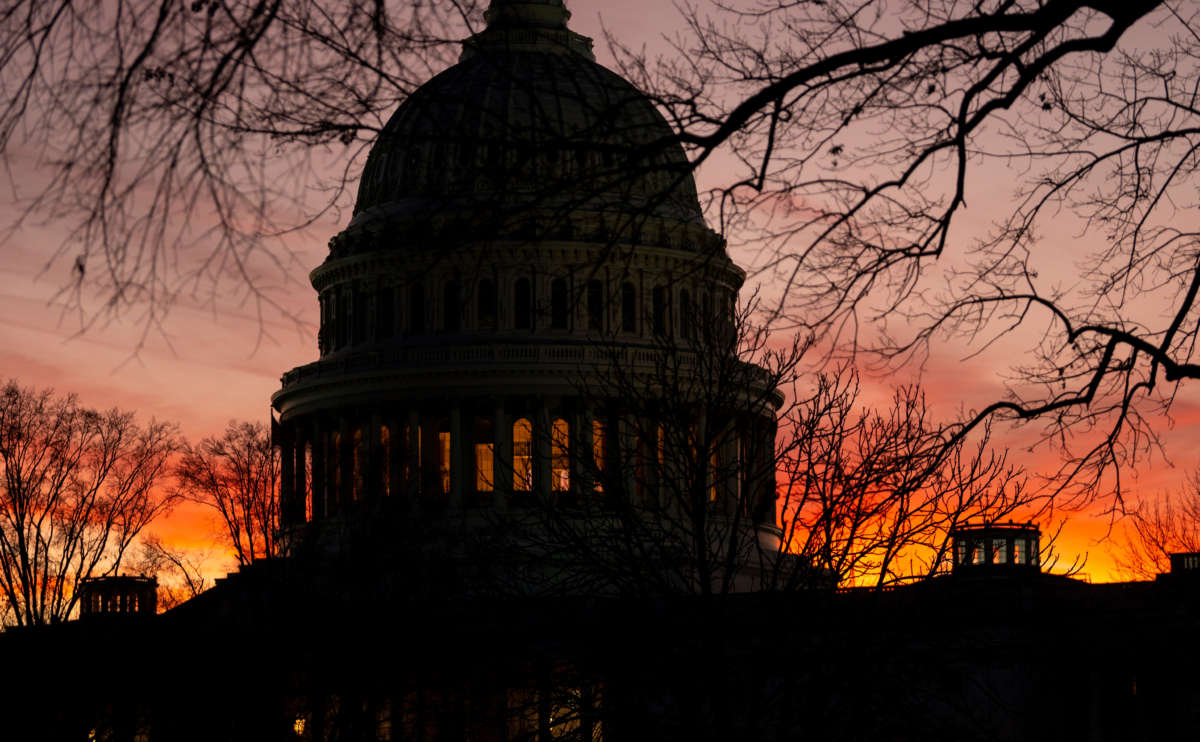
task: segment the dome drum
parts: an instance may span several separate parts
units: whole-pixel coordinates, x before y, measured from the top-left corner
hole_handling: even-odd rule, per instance
[[[521,342],[589,342],[655,345],[672,339],[697,348],[717,328],[734,326],[732,303],[744,276],[727,258],[717,263],[676,251],[644,248],[598,260],[595,247],[569,243],[514,247],[500,244],[423,261],[404,261],[397,254],[368,255],[326,263],[311,274],[322,310],[318,343],[322,358],[352,350],[394,345],[415,346],[451,343]],[[480,263],[481,253],[493,259]]]

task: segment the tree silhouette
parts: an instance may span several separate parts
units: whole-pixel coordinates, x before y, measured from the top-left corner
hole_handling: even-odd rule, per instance
[[[280,463],[265,424],[230,421],[222,436],[205,438],[195,445],[186,445],[175,471],[182,495],[215,510],[220,518],[227,543],[240,565],[279,555],[279,495]]]
[[[117,574],[133,541],[148,524],[170,506],[173,498],[157,490],[169,471],[169,459],[179,445],[173,425],[152,421],[144,426],[136,423],[132,414],[114,409],[98,411],[80,406],[74,396],[54,396],[50,390],[37,391],[9,381],[0,394],[0,591],[6,623],[25,626],[66,620],[76,605],[76,587],[84,578]]]
[[[1183,486],[1173,491],[1156,493],[1133,504],[1130,515],[1118,537],[1113,540],[1112,548],[1118,568],[1133,579],[1154,579],[1158,574],[1170,572],[1170,554],[1185,552],[1200,552],[1200,474],[1194,471],[1187,476]]]

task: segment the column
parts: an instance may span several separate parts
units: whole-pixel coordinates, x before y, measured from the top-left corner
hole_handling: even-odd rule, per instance
[[[381,499],[383,494],[383,463],[382,447],[380,439],[382,432],[382,416],[380,412],[376,411],[370,415],[367,428],[364,432],[365,466],[363,480],[364,480],[366,497],[373,500]]]
[[[336,454],[338,458],[338,480],[336,486],[335,502],[338,512],[344,512],[353,502],[353,494],[354,461],[353,430],[350,419],[344,415],[339,418],[339,440]]]
[[[399,500],[405,497],[407,483],[405,481],[404,473],[407,453],[405,443],[407,435],[404,429],[399,416],[392,413],[388,418],[389,438],[388,463],[389,471],[389,497]]]
[[[294,518],[293,523],[303,523],[307,521],[306,505],[307,489],[307,467],[306,446],[307,440],[306,427],[296,420],[291,424],[293,437],[293,444],[295,456],[293,504],[294,510]]]
[[[694,428],[691,435],[692,450],[684,452],[690,459],[691,475],[694,481],[688,485],[699,489],[700,502],[708,502],[712,482],[711,461],[712,441],[708,438],[707,423],[707,410],[701,405],[695,416]]]
[[[741,431],[735,416],[723,426],[720,438],[720,451],[718,461],[720,482],[718,486],[719,495],[723,503],[722,508],[727,516],[731,517],[742,507],[740,482],[743,474],[743,465],[741,459],[740,441]]]
[[[513,482],[512,461],[512,428],[506,410],[503,398],[496,400],[493,425],[493,485],[494,507],[501,511],[506,509]]]
[[[626,498],[631,502],[635,501],[638,495],[638,479],[637,465],[639,441],[635,422],[632,416],[623,413],[617,418],[618,428],[615,438],[619,448],[619,459],[617,463],[620,468],[620,480],[623,484]]]
[[[418,410],[414,408],[409,411],[407,418],[407,444],[406,448],[407,463],[406,489],[408,500],[407,507],[411,511],[418,506],[422,485],[421,466],[420,417]]]
[[[315,523],[325,515],[326,475],[325,457],[326,453],[325,431],[320,419],[320,414],[313,416],[311,427],[312,453],[312,493],[312,519]]]
[[[580,497],[590,496],[594,491],[594,479],[595,467],[593,455],[593,415],[590,407],[576,411],[571,417],[571,449],[570,453],[571,479],[571,492]]]
[[[292,425],[288,423],[281,423],[279,444],[280,450],[280,495],[279,509],[280,525],[285,528],[294,524],[294,489],[295,481],[294,466],[295,460]]]
[[[534,422],[534,433],[533,437],[534,449],[534,489],[539,499],[544,502],[548,501],[551,491],[551,422],[547,400],[543,397],[538,397]]]
[[[463,444],[463,433],[461,400],[455,399],[450,403],[449,420],[450,444],[449,448],[450,486],[448,507],[453,510],[461,509],[463,502],[463,495],[465,472],[465,462],[462,454]]]

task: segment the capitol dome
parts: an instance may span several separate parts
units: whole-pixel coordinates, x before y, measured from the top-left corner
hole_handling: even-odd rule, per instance
[[[638,241],[714,247],[713,239],[703,239],[704,222],[689,161],[669,125],[647,97],[622,78],[594,61],[590,40],[566,28],[569,13],[560,0],[501,4],[487,13],[488,28],[466,41],[460,61],[416,90],[389,120],[371,151],[361,178],[354,216],[346,235],[398,228],[414,234],[446,233],[448,222],[462,237],[494,237],[540,229],[541,235],[596,234],[596,225],[604,222],[609,237],[622,217],[632,222],[624,231],[637,234]],[[440,223],[428,224],[434,211]]]
[[[646,96],[593,60],[591,41],[569,30],[562,0],[492,0],[485,29],[464,42],[460,62],[419,88],[394,114],[367,158],[354,215],[309,277],[320,302],[319,359],[286,372],[273,398],[282,463],[281,518],[288,538],[340,551],[346,529],[387,524],[386,543],[445,556],[447,563],[472,564],[461,544],[482,534],[509,535],[563,506],[589,539],[605,542],[620,506],[652,528],[664,502],[683,509],[703,491],[704,526],[717,544],[779,551],[770,463],[780,395],[765,370],[738,358],[734,337],[736,298],[745,277],[703,218],[689,162],[670,126]],[[678,528],[657,538],[661,562],[678,561],[684,532]]]

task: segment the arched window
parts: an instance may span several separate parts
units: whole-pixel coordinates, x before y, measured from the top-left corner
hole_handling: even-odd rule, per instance
[[[568,298],[567,281],[563,278],[556,278],[551,283],[551,329],[563,330],[568,329]]]
[[[587,297],[588,329],[600,331],[604,330],[604,293],[602,281],[596,279],[592,279],[587,282]]]
[[[714,502],[718,499],[719,491],[719,487],[718,483],[721,481],[720,458],[718,445],[713,445],[709,458],[709,489],[708,494],[710,502]]]
[[[458,332],[461,328],[462,301],[460,284],[456,281],[447,281],[443,288],[443,330],[449,332]]]
[[[532,329],[532,300],[531,285],[528,278],[519,278],[514,285],[514,326],[518,329]]]
[[[312,441],[308,441],[304,445],[302,454],[304,469],[305,501],[305,522],[311,522],[314,517],[314,489],[313,464],[314,450]]]
[[[551,490],[557,492],[567,492],[570,488],[570,448],[569,441],[570,431],[568,422],[562,418],[557,418],[552,422],[551,441]]]
[[[635,289],[632,283],[628,282],[623,282],[621,289],[621,299],[622,331],[631,333],[636,332],[637,323],[636,318],[637,306]]]
[[[350,501],[356,502],[365,498],[365,468],[364,464],[365,452],[363,437],[363,432],[361,428],[355,428],[352,435],[351,454],[351,463],[352,469]]]
[[[652,291],[652,320],[654,333],[658,335],[666,335],[668,331],[667,306],[667,291],[665,287],[661,286],[655,286]]]
[[[443,421],[439,426],[437,436],[437,458],[440,492],[445,495],[451,491],[451,454],[452,446],[458,443],[452,440],[448,421]]]
[[[425,330],[425,302],[423,284],[419,283],[415,283],[410,286],[409,303],[409,329],[412,334],[422,334]]]
[[[391,462],[394,455],[392,448],[392,434],[390,428],[386,423],[379,426],[379,463],[380,475],[379,480],[381,489],[380,494],[385,497],[392,495],[391,468]]]
[[[690,296],[688,291],[685,289],[680,291],[679,328],[680,336],[685,339],[691,339],[692,335],[691,330],[695,319],[692,315]]]
[[[477,315],[480,328],[491,329],[496,326],[497,312],[497,297],[494,283],[489,279],[484,279],[479,282],[477,290]]]
[[[318,333],[318,348],[321,355],[325,354],[330,350],[329,335],[329,310],[327,298],[327,294],[323,293],[318,296],[319,306],[319,321],[320,325]]]
[[[533,478],[533,457],[532,424],[527,418],[519,418],[513,424],[512,434],[513,450],[513,490],[519,492],[532,492]]]

